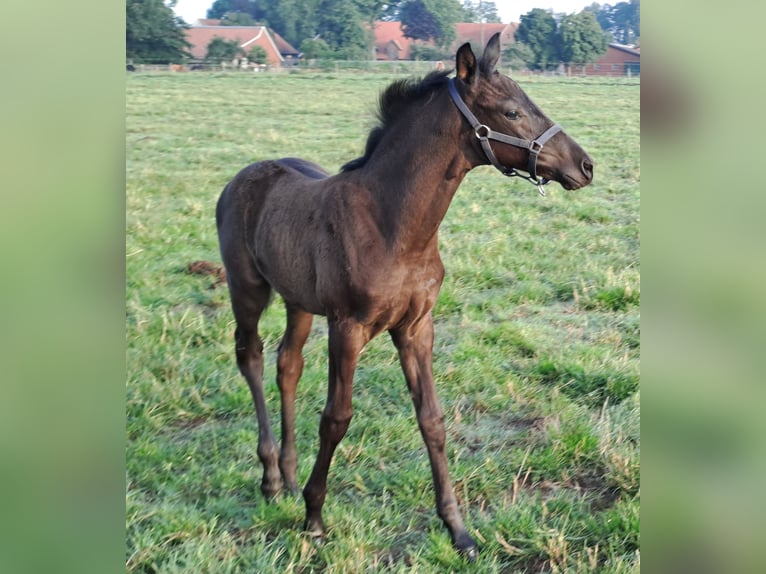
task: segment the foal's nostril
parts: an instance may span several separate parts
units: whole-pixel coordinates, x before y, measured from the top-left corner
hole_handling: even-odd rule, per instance
[[[589,158],[587,158],[582,161],[581,165],[581,169],[584,174],[590,181],[593,176],[593,161]]]

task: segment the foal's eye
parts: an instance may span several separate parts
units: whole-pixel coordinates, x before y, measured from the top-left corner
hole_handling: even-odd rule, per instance
[[[515,110],[513,110],[506,112],[505,115],[509,120],[517,120],[522,116],[519,112]]]

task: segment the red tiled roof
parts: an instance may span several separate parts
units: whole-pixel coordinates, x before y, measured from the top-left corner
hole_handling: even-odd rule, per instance
[[[640,48],[633,47],[619,44],[615,43],[610,43],[608,47],[617,50],[621,51],[634,56],[640,57]]]
[[[202,59],[206,56],[208,44],[217,37],[227,40],[236,40],[246,52],[256,46],[260,46],[266,51],[268,62],[273,65],[278,65],[285,60],[283,55],[298,55],[297,51],[280,37],[282,50],[277,44],[276,39],[265,26],[195,26],[186,30],[187,39],[192,46],[190,50],[193,57],[197,59]]]
[[[290,44],[280,35],[274,31],[271,31],[271,34],[276,45],[282,55],[285,56],[290,55],[296,57],[301,53]]]
[[[376,59],[381,60],[389,60],[393,59],[404,60],[411,59],[411,48],[414,41],[405,37],[400,22],[376,21],[374,30]],[[501,45],[506,46],[514,42],[514,33],[518,27],[518,23],[505,24],[501,23],[457,23],[455,27],[456,33],[456,40],[449,49],[453,51],[466,42],[471,42],[475,45],[483,47],[492,35],[497,32],[501,32]]]
[[[374,30],[376,59],[381,60],[406,60],[411,59],[411,45],[413,40],[405,37],[401,26],[401,22],[395,21],[376,21]]]
[[[500,32],[501,46],[507,46],[515,42],[514,36],[515,32],[518,27],[518,23],[512,23],[508,24],[500,23],[455,23],[456,39],[452,46],[455,51],[461,45],[466,42],[470,42],[476,46],[483,47],[493,34]]]

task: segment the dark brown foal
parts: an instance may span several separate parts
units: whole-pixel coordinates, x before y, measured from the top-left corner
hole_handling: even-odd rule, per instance
[[[594,163],[581,147],[543,114],[512,79],[498,73],[499,35],[494,35],[478,61],[467,43],[456,53],[456,77],[450,79],[447,72],[433,72],[421,80],[396,81],[381,94],[378,126],[370,132],[364,156],[347,164],[339,174],[330,176],[316,164],[291,157],[247,166],[226,186],[219,200],[216,215],[220,245],[236,322],[236,352],[238,365],[251,390],[259,426],[258,455],[265,469],[261,489],[268,499],[284,488],[297,491],[294,409],[296,387],[303,368],[302,348],[310,331],[313,314],[326,316],[329,328],[328,396],[319,427],[319,453],[303,493],[306,506],[305,530],[318,538],[326,535],[322,515],[329,469],[334,451],[346,433],[352,417],[352,387],[359,354],[370,339],[387,330],[396,346],[431,464],[437,509],[457,549],[470,558],[476,557],[476,543],[466,531],[450,479],[445,449],[444,417],[435,390],[432,363],[434,330],[431,313],[445,273],[438,251],[437,230],[466,172],[479,165],[492,164],[506,175],[525,178],[541,189],[550,179],[570,190],[590,184]],[[282,296],[287,310],[287,328],[279,347],[277,380],[281,395],[282,447],[279,452],[268,417],[263,390],[263,348],[257,324],[274,290]]]

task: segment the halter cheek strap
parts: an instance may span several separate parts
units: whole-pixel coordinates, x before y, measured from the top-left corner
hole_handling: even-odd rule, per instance
[[[451,98],[463,115],[469,122],[481,144],[483,150],[490,163],[505,175],[509,177],[518,176],[536,185],[540,194],[545,197],[545,191],[543,187],[549,180],[537,177],[536,170],[537,158],[545,143],[562,129],[558,124],[554,124],[534,140],[526,140],[494,131],[479,121],[469,109],[458,93],[455,83],[455,78],[451,78],[448,87]],[[518,172],[514,167],[506,168],[498,161],[491,147],[489,140],[493,140],[529,150],[528,169],[528,175]]]

